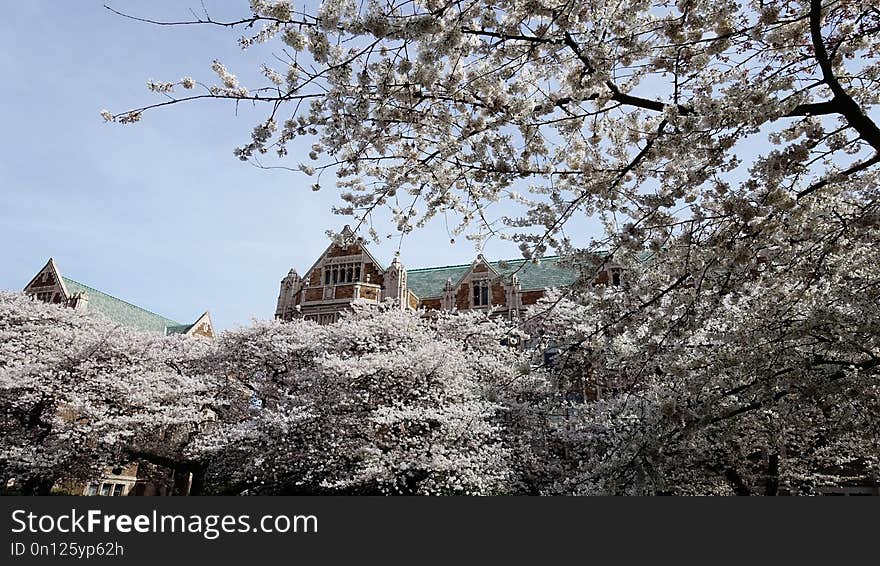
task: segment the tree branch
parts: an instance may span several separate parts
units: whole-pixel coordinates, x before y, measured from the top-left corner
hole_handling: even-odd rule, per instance
[[[876,151],[880,152],[880,128],[863,112],[861,108],[844,89],[838,80],[834,72],[832,63],[825,46],[821,31],[822,21],[821,13],[822,7],[822,0],[811,0],[809,18],[811,38],[816,58],[822,74],[823,80],[829,87],[834,95],[831,102],[835,104],[839,113],[843,115],[850,126],[854,128],[864,140],[872,146]]]
[[[212,19],[208,15],[205,20],[198,18],[194,20],[176,21],[163,21],[155,20],[133,16],[119,11],[104,3],[103,7],[113,13],[122,17],[136,21],[155,25],[164,26],[203,25],[213,25],[232,28],[240,25],[251,26],[258,21],[267,21],[282,24],[295,24],[309,26],[316,26],[317,22],[310,22],[302,20],[284,20],[277,18],[255,15],[249,18],[226,22],[220,22]]]

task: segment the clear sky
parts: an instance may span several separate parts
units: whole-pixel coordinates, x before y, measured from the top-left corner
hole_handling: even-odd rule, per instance
[[[215,78],[209,66],[217,58],[242,77],[272,55],[241,52],[236,43],[240,32],[214,27],[159,27],[120,18],[103,8],[104,1],[124,12],[162,20],[188,19],[188,9],[199,9],[199,0],[77,0],[30,0],[6,6],[0,26],[6,45],[0,52],[3,89],[0,117],[3,132],[0,153],[0,289],[20,290],[50,257],[54,257],[64,275],[181,322],[190,322],[208,308],[218,328],[229,328],[273,315],[280,281],[291,266],[303,273],[328,244],[324,233],[349,221],[329,211],[338,202],[331,186],[317,193],[309,190],[310,178],[298,173],[262,170],[236,159],[231,150],[249,139],[251,128],[264,115],[251,108],[210,101],[175,106],[146,114],[143,122],[127,126],[104,123],[98,113],[103,108],[118,112],[161,100],[145,88],[147,79],[177,80],[186,75],[207,81]],[[436,221],[403,242],[402,261],[409,267],[468,263],[476,255],[472,244],[463,240],[451,246],[442,221]],[[214,18],[247,14],[247,0],[205,1]],[[515,245],[492,240],[484,251],[490,259],[519,257]],[[370,250],[387,263],[398,246],[396,240]],[[307,160],[292,154],[289,166]]]

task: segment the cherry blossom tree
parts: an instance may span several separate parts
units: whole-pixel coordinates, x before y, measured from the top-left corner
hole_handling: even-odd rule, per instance
[[[515,391],[530,434],[519,435],[539,458],[528,460],[533,490],[566,493],[811,493],[829,483],[877,481],[878,267],[880,129],[876,110],[880,72],[880,9],[865,0],[591,1],[525,0],[357,2],[331,0],[301,11],[286,1],[252,0],[249,12],[237,21],[217,21],[207,13],[190,23],[242,30],[239,43],[266,63],[270,50],[281,67],[259,66],[261,82],[247,86],[219,60],[212,64],[218,81],[149,82],[164,101],[103,117],[117,122],[137,122],[149,110],[205,98],[266,105],[266,115],[235,155],[263,166],[289,166],[313,177],[318,190],[332,173],[343,202],[336,209],[368,226],[373,212],[386,207],[403,235],[439,215],[458,219],[452,233],[517,240],[524,256],[538,261],[548,249],[560,250],[583,275],[581,283],[531,316],[557,351],[550,390],[566,391],[589,383],[618,393],[596,403],[547,404],[547,383],[536,381]],[[593,275],[611,258],[626,269],[621,289],[593,285]],[[579,215],[602,222],[606,236],[591,242],[565,228]],[[295,140],[306,137],[313,143],[308,156],[287,155]]]
[[[518,371],[517,361],[527,364],[522,353],[501,344],[510,329],[483,316],[425,318],[413,313],[388,308],[382,312],[357,311],[328,327],[300,319],[288,323],[266,322],[222,335],[213,363],[217,370],[236,380],[250,384],[253,394],[252,419],[218,426],[200,440],[195,449],[210,460],[209,477],[217,491],[259,493],[438,494],[483,494],[509,491],[515,483],[510,459],[513,452],[504,439],[503,404],[489,393]]]
[[[557,428],[556,435],[569,452],[569,472],[556,488],[566,493],[706,493],[741,494],[814,493],[831,486],[877,484],[880,473],[880,401],[878,385],[880,362],[880,270],[877,265],[878,226],[876,209],[867,216],[863,205],[840,194],[805,203],[773,221],[785,224],[791,241],[777,246],[759,229],[749,233],[760,254],[720,258],[715,247],[677,249],[628,271],[625,288],[599,288],[560,299],[551,311],[537,310],[542,336],[560,348],[552,368],[561,388],[574,389],[586,383],[614,392],[599,402],[570,407],[575,413]],[[672,273],[691,273],[681,286]],[[728,241],[736,240],[729,232],[717,235]]]
[[[127,330],[99,316],[40,302],[22,294],[4,292],[0,294],[0,476],[4,482],[13,478],[24,493],[48,493],[53,485],[101,478],[108,468],[120,467],[140,459],[173,468],[188,467],[181,448],[189,441],[188,431],[195,431],[226,404],[222,390],[201,371],[198,361],[210,347],[203,340],[181,336],[164,336]]]
[[[661,244],[685,216],[742,214],[754,206],[777,208],[804,198],[845,177],[868,183],[880,149],[880,133],[870,110],[876,99],[879,16],[871,1],[822,0],[567,2],[537,0],[356,2],[329,0],[303,12],[286,0],[252,0],[251,13],[236,21],[215,21],[208,13],[191,23],[241,29],[240,47],[255,51],[255,60],[269,60],[268,48],[281,68],[259,67],[264,81],[248,87],[219,60],[211,64],[219,83],[185,77],[177,82],[150,81],[148,87],[167,100],[116,115],[104,110],[106,120],[137,121],[148,109],[206,98],[266,104],[268,116],[236,152],[241,159],[259,159],[270,152],[286,157],[290,142],[306,135],[315,141],[309,156],[297,168],[322,180],[322,172],[333,170],[345,203],[339,210],[363,219],[378,207],[390,207],[403,233],[439,214],[451,214],[493,233],[498,223],[486,221],[488,204],[502,200],[524,204],[523,215],[503,217],[510,229],[497,236],[522,240],[525,255],[540,255],[547,247],[567,248],[564,224],[575,214],[599,215],[612,225],[610,245]]]

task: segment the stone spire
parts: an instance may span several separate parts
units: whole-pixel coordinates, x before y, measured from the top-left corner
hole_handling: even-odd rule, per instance
[[[441,298],[441,308],[445,310],[454,310],[455,304],[455,290],[453,282],[451,278],[447,278],[446,280]]]
[[[396,300],[399,308],[406,309],[408,305],[407,272],[404,266],[399,260],[397,252],[391,264],[387,269],[384,276],[384,281],[385,289],[384,294],[385,298],[391,298]]]
[[[302,280],[294,268],[291,268],[287,275],[281,280],[280,291],[276,308],[275,317],[284,320],[289,319],[295,303],[295,297],[302,285]]]
[[[506,287],[508,308],[512,316],[520,315],[519,314],[523,307],[522,300],[522,288],[517,274],[515,273],[511,275],[510,284]]]

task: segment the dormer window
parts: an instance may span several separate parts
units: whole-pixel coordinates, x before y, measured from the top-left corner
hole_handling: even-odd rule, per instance
[[[484,279],[485,280],[480,280],[472,281],[473,301],[473,306],[477,307],[482,306],[489,306],[489,281]]]

